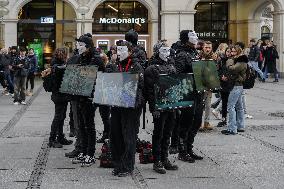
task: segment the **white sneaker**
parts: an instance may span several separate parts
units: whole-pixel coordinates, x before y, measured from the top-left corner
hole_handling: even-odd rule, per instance
[[[7,96],[11,95],[12,94],[8,92],[4,94],[6,95]]]
[[[245,118],[248,119],[253,119],[253,116],[249,115],[250,114],[245,114]]]
[[[24,101],[21,102],[22,105],[26,105],[26,102]]]
[[[219,111],[218,111],[214,109],[213,108],[212,113],[215,117],[217,120],[221,120],[222,118]]]
[[[21,103],[17,102],[14,102],[14,105],[19,105]]]

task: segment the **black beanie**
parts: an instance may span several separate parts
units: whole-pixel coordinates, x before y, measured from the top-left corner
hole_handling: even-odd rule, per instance
[[[79,42],[84,42],[85,43],[87,48],[94,48],[94,44],[92,38],[89,37],[85,35],[83,35],[79,37],[80,38],[75,40]]]
[[[128,31],[125,35],[125,40],[131,43],[133,44],[131,45],[137,45],[138,39],[138,33],[136,32],[132,29]]]

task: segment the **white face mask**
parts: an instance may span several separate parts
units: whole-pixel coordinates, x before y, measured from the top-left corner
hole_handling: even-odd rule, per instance
[[[79,56],[80,55],[87,51],[86,44],[87,43],[81,42],[77,42],[76,44],[76,48],[78,49]]]
[[[128,47],[126,46],[117,46],[117,54],[119,61],[122,61],[126,59],[129,55],[128,51]]]
[[[162,60],[167,61],[169,56],[170,56],[170,47],[161,47],[159,50],[159,56]]]
[[[198,41],[198,38],[196,33],[195,32],[194,30],[193,32],[189,32],[188,34],[189,40],[189,42],[195,45],[197,45]]]

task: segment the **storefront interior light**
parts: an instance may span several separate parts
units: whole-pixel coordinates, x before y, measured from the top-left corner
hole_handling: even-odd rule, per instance
[[[118,12],[118,10],[112,6],[110,5],[107,6],[109,7],[115,11]]]

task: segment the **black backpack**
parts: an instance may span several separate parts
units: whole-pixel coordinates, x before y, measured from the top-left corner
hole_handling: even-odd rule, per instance
[[[44,88],[46,92],[52,92],[53,88],[53,83],[54,85],[53,81],[54,79],[53,74],[50,74],[42,78],[43,80],[43,88]]]
[[[246,73],[246,77],[243,83],[243,88],[246,89],[250,89],[254,87],[256,76],[255,70],[251,67],[248,64],[247,66]]]

